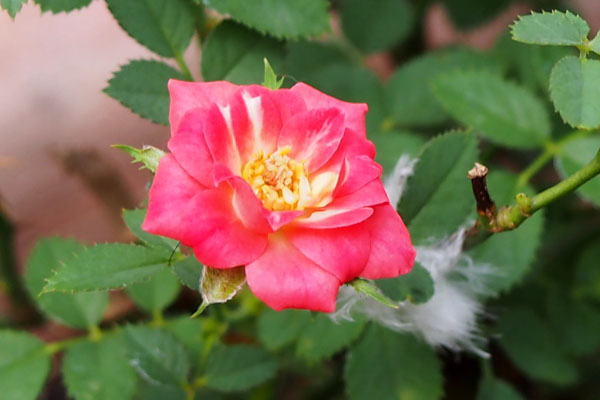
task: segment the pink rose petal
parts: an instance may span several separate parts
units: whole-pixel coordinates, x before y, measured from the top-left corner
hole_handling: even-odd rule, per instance
[[[196,108],[203,108],[208,109],[214,104],[224,104],[235,91],[238,90],[238,86],[225,81],[205,82],[188,82],[171,79],[168,83],[168,87],[170,95],[170,107],[169,118],[172,134],[176,133],[181,119],[189,110]]]
[[[196,256],[200,262],[215,268],[229,268],[248,264],[259,257],[263,252],[267,243],[267,235],[248,229],[237,216],[232,204],[232,190],[225,183],[219,189],[208,189],[197,193],[185,210],[186,220],[182,222],[182,230],[181,241],[186,245],[192,247]]]
[[[357,277],[362,271],[369,257],[370,249],[370,242],[369,231],[360,224],[352,226],[334,229],[292,229],[286,234],[292,244],[306,256],[322,268],[334,275],[342,282],[347,282]]]
[[[341,283],[339,279],[321,268],[305,256],[281,235],[275,235],[269,239],[268,247],[259,258],[246,266],[246,275],[248,284],[253,293],[260,299],[275,310],[282,310],[288,308],[298,308],[326,312],[331,312],[335,310],[337,294]]]
[[[343,209],[327,208],[322,211],[316,211],[306,218],[300,218],[295,221],[294,225],[299,227],[317,229],[327,229],[343,227],[359,223],[370,217],[373,213],[373,209],[368,207],[362,207],[364,208]]]
[[[278,140],[282,125],[280,112],[273,101],[268,94],[268,89],[254,85],[239,90],[232,98],[230,104],[230,108],[233,132],[243,165],[250,160],[261,150],[264,155],[269,154],[276,150]]]
[[[415,254],[408,232],[397,212],[390,205],[381,180],[381,167],[374,161],[375,151],[373,143],[366,139],[365,124],[366,105],[345,102],[326,95],[300,82],[291,89],[271,90],[255,85],[241,86],[223,82],[192,83],[172,80],[168,83],[171,96],[170,117],[172,132],[169,148],[172,153],[160,161],[150,193],[148,211],[143,228],[149,232],[174,238],[191,247],[200,262],[214,268],[229,268],[245,264],[248,284],[257,296],[274,309],[299,308],[328,312],[334,311],[339,286],[359,276],[371,279],[393,277],[409,272],[414,262]],[[278,211],[267,210],[250,185],[242,177],[243,167],[259,154],[266,156],[286,146],[292,148],[287,156],[304,165],[307,176],[298,181],[302,175],[271,175],[264,183],[285,196],[292,210]],[[284,163],[269,165],[269,174],[287,174]],[[298,190],[298,182],[302,191],[292,194],[284,190]],[[263,174],[258,168],[253,174]]]
[[[409,234],[401,218],[391,205],[387,204],[382,206],[375,207],[373,216],[365,222],[365,228],[369,230],[371,237],[371,251],[367,264],[359,276],[369,279],[378,279],[395,277],[410,272],[415,260],[416,253],[412,245]]]
[[[343,136],[344,131],[343,116],[338,109],[329,108],[331,109],[318,109],[299,114],[289,119],[283,127],[279,138],[278,147],[291,146],[290,156],[298,161],[306,160],[305,166],[309,174],[317,170],[327,162],[336,151]]]
[[[363,187],[368,183],[380,177],[382,172],[382,167],[371,158],[365,155],[355,155],[347,158],[345,163],[343,165],[338,184],[334,192],[334,197],[340,197],[348,195]]]
[[[322,108],[335,108],[340,110],[344,113],[345,119],[345,126],[357,132],[362,138],[366,138],[366,114],[368,110],[367,104],[363,103],[351,103],[340,100],[325,94],[314,88],[301,82],[292,87],[291,91],[297,94],[303,98],[309,109]]]
[[[166,155],[160,161],[149,194],[149,202],[147,214],[144,222],[142,228],[147,231],[154,234],[165,236],[179,240],[183,236],[182,223],[186,218],[184,211],[195,195],[206,189],[202,185],[193,179],[178,163],[172,155]]]
[[[211,153],[215,163],[219,163],[228,167],[232,173],[237,175],[241,174],[242,163],[236,141],[233,132],[231,112],[231,107],[229,104],[224,106],[213,105],[207,113],[204,131],[204,134],[207,146]]]
[[[204,139],[204,123],[207,112],[202,109],[193,109],[184,116],[180,121],[177,133],[169,140],[168,147],[180,165],[195,179],[206,186],[213,186],[213,159]]]

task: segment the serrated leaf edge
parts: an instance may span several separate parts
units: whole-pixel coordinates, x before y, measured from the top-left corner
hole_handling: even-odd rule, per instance
[[[577,46],[574,44],[559,44],[547,42],[533,42],[520,39],[516,37],[514,30],[517,23],[522,21],[524,17],[549,14],[554,15],[562,15],[568,18],[569,16],[579,18],[587,24],[587,22],[580,15],[572,13],[568,10],[564,12],[555,9],[549,12],[543,10],[540,12],[531,11],[530,14],[524,16],[520,14],[517,19],[510,26],[509,24],[511,38],[516,41],[527,44],[547,45],[560,46]],[[588,25],[588,31],[589,29],[589,23]]]

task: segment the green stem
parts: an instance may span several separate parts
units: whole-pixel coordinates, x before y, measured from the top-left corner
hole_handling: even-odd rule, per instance
[[[530,198],[521,192],[517,197],[517,205],[506,207],[498,211],[495,221],[498,230],[510,230],[515,228],[534,213],[559,198],[573,191],[591,179],[600,174],[600,149],[594,158],[585,166],[571,176],[548,189]]]
[[[517,187],[522,187],[526,185],[531,179],[534,176],[552,159],[557,152],[558,147],[552,143],[551,145],[547,145],[543,153],[538,156],[519,176],[517,182]]]
[[[102,331],[99,327],[98,325],[93,325],[88,328],[89,338],[92,341],[98,341],[102,339],[104,333]]]
[[[550,188],[540,193],[533,198],[532,205],[532,212],[534,212],[545,206],[562,196],[573,191],[600,173],[600,149],[593,160],[574,174]]]
[[[544,151],[518,176],[517,187],[523,187],[557,154],[559,153],[565,144],[573,140],[581,138],[591,133],[593,131],[584,131],[578,130],[570,133],[557,142],[550,142],[546,143]]]
[[[83,342],[89,340],[90,340],[90,336],[80,336],[71,338],[60,341],[52,342],[45,344],[45,351],[49,354],[54,354],[63,350],[77,343]]]
[[[155,326],[162,326],[165,324],[165,320],[162,311],[162,309],[158,308],[159,309],[155,309],[152,313],[152,319],[151,324]]]
[[[207,307],[208,307],[209,303],[203,300],[203,301],[196,311],[192,314],[190,318],[196,318],[200,316]]]
[[[185,76],[189,81],[194,81],[194,79],[188,66],[184,58],[182,53],[178,51],[174,51],[175,56],[175,60]]]

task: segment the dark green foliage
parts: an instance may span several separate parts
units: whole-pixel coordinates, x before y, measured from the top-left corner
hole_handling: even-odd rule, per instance
[[[125,400],[132,399],[136,388],[136,374],[123,352],[121,336],[112,336],[103,339],[99,342],[82,342],[73,346],[66,351],[62,366],[62,372],[67,389],[70,395],[77,400],[109,400],[118,398]]]
[[[43,387],[46,378],[50,370],[50,355],[46,353],[43,345],[41,341],[28,333],[5,330],[0,330],[0,386],[2,389],[2,396],[8,399],[15,400],[36,400]]]
[[[224,14],[228,14],[235,20],[259,31],[280,38],[296,39],[309,37],[323,33],[329,29],[329,23],[328,4],[327,0],[282,1],[278,0],[254,0],[251,7],[245,0],[206,0],[205,3],[208,7],[213,8]]]
[[[0,7],[8,12],[10,16],[14,19],[16,15],[21,9],[23,5],[23,4],[27,2],[27,0],[1,0],[0,3]]]
[[[414,23],[414,11],[410,2],[403,0],[381,0],[375,3],[358,0],[344,0],[342,4],[342,27],[346,36],[359,49],[368,53],[388,49],[406,38],[411,31]]]
[[[425,400],[442,398],[442,378],[439,362],[431,348],[411,336],[398,334],[372,324],[362,339],[349,353],[345,368],[345,378],[349,397],[356,400],[377,398],[382,400],[413,397]]]
[[[92,0],[33,0],[36,4],[40,5],[42,12],[50,11],[54,14],[62,12],[68,12],[88,6]],[[7,0],[3,0],[3,2]]]
[[[27,287],[32,298],[36,300],[38,307],[52,319],[67,325],[78,328],[86,328],[98,324],[101,320],[108,303],[108,293],[97,292],[93,293],[50,293],[40,296],[46,280],[65,263],[72,259],[76,254],[84,249],[82,245],[74,240],[55,238],[49,238],[39,242],[31,254],[27,264],[26,279]]]
[[[473,209],[473,204],[469,182],[465,177],[465,172],[471,168],[477,157],[477,142],[474,135],[461,132],[451,132],[439,136],[431,140],[423,149],[413,175],[407,181],[407,186],[398,206],[398,211],[409,228],[414,243],[422,243],[435,238],[442,238],[453,233],[464,223]]]
[[[175,58],[180,57],[189,44],[194,28],[194,21],[189,4],[186,0],[130,0],[126,1],[116,0],[107,0],[108,7],[119,24],[131,37],[154,52],[161,56]]]
[[[433,281],[429,272],[423,267],[419,263],[415,263],[412,270],[409,274],[403,275],[396,278],[381,279],[377,281],[377,285],[387,297],[395,301],[402,301],[407,300],[416,303],[426,303],[433,295],[435,290]]]
[[[125,106],[142,117],[157,123],[168,125],[169,97],[167,85],[169,79],[185,80],[184,76],[177,70],[161,62],[152,60],[135,60],[123,66],[114,75],[104,90],[107,94],[120,102]]]
[[[208,80],[227,80],[234,83],[243,84],[258,83],[262,82],[264,75],[264,68],[263,59],[267,58],[276,71],[280,71],[283,58],[283,44],[275,39],[267,37],[231,21],[225,21],[215,28],[208,37],[204,46],[202,64],[203,79]]]

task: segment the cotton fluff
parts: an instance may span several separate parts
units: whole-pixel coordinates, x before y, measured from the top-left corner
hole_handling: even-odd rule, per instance
[[[400,199],[408,177],[412,175],[415,165],[418,160],[417,158],[413,158],[408,155],[402,155],[396,163],[393,171],[384,181],[384,186],[392,205],[396,206]]]
[[[398,302],[399,309],[395,309],[382,304],[346,286],[342,288],[338,297],[337,311],[330,316],[334,321],[351,320],[358,315],[362,315],[391,329],[400,332],[412,332],[433,346],[447,348],[453,350],[468,350],[476,353],[483,357],[488,355],[480,349],[485,341],[479,333],[477,326],[477,320],[483,310],[477,296],[486,293],[486,283],[497,274],[491,266],[475,264],[471,258],[461,252],[465,236],[465,229],[461,229],[449,238],[425,246],[417,247],[417,260],[430,274],[434,282],[435,289],[434,296],[425,304],[414,304],[408,301]],[[407,156],[401,156],[393,172],[385,181],[385,186],[392,204],[397,204],[407,179],[411,174],[416,161]]]

